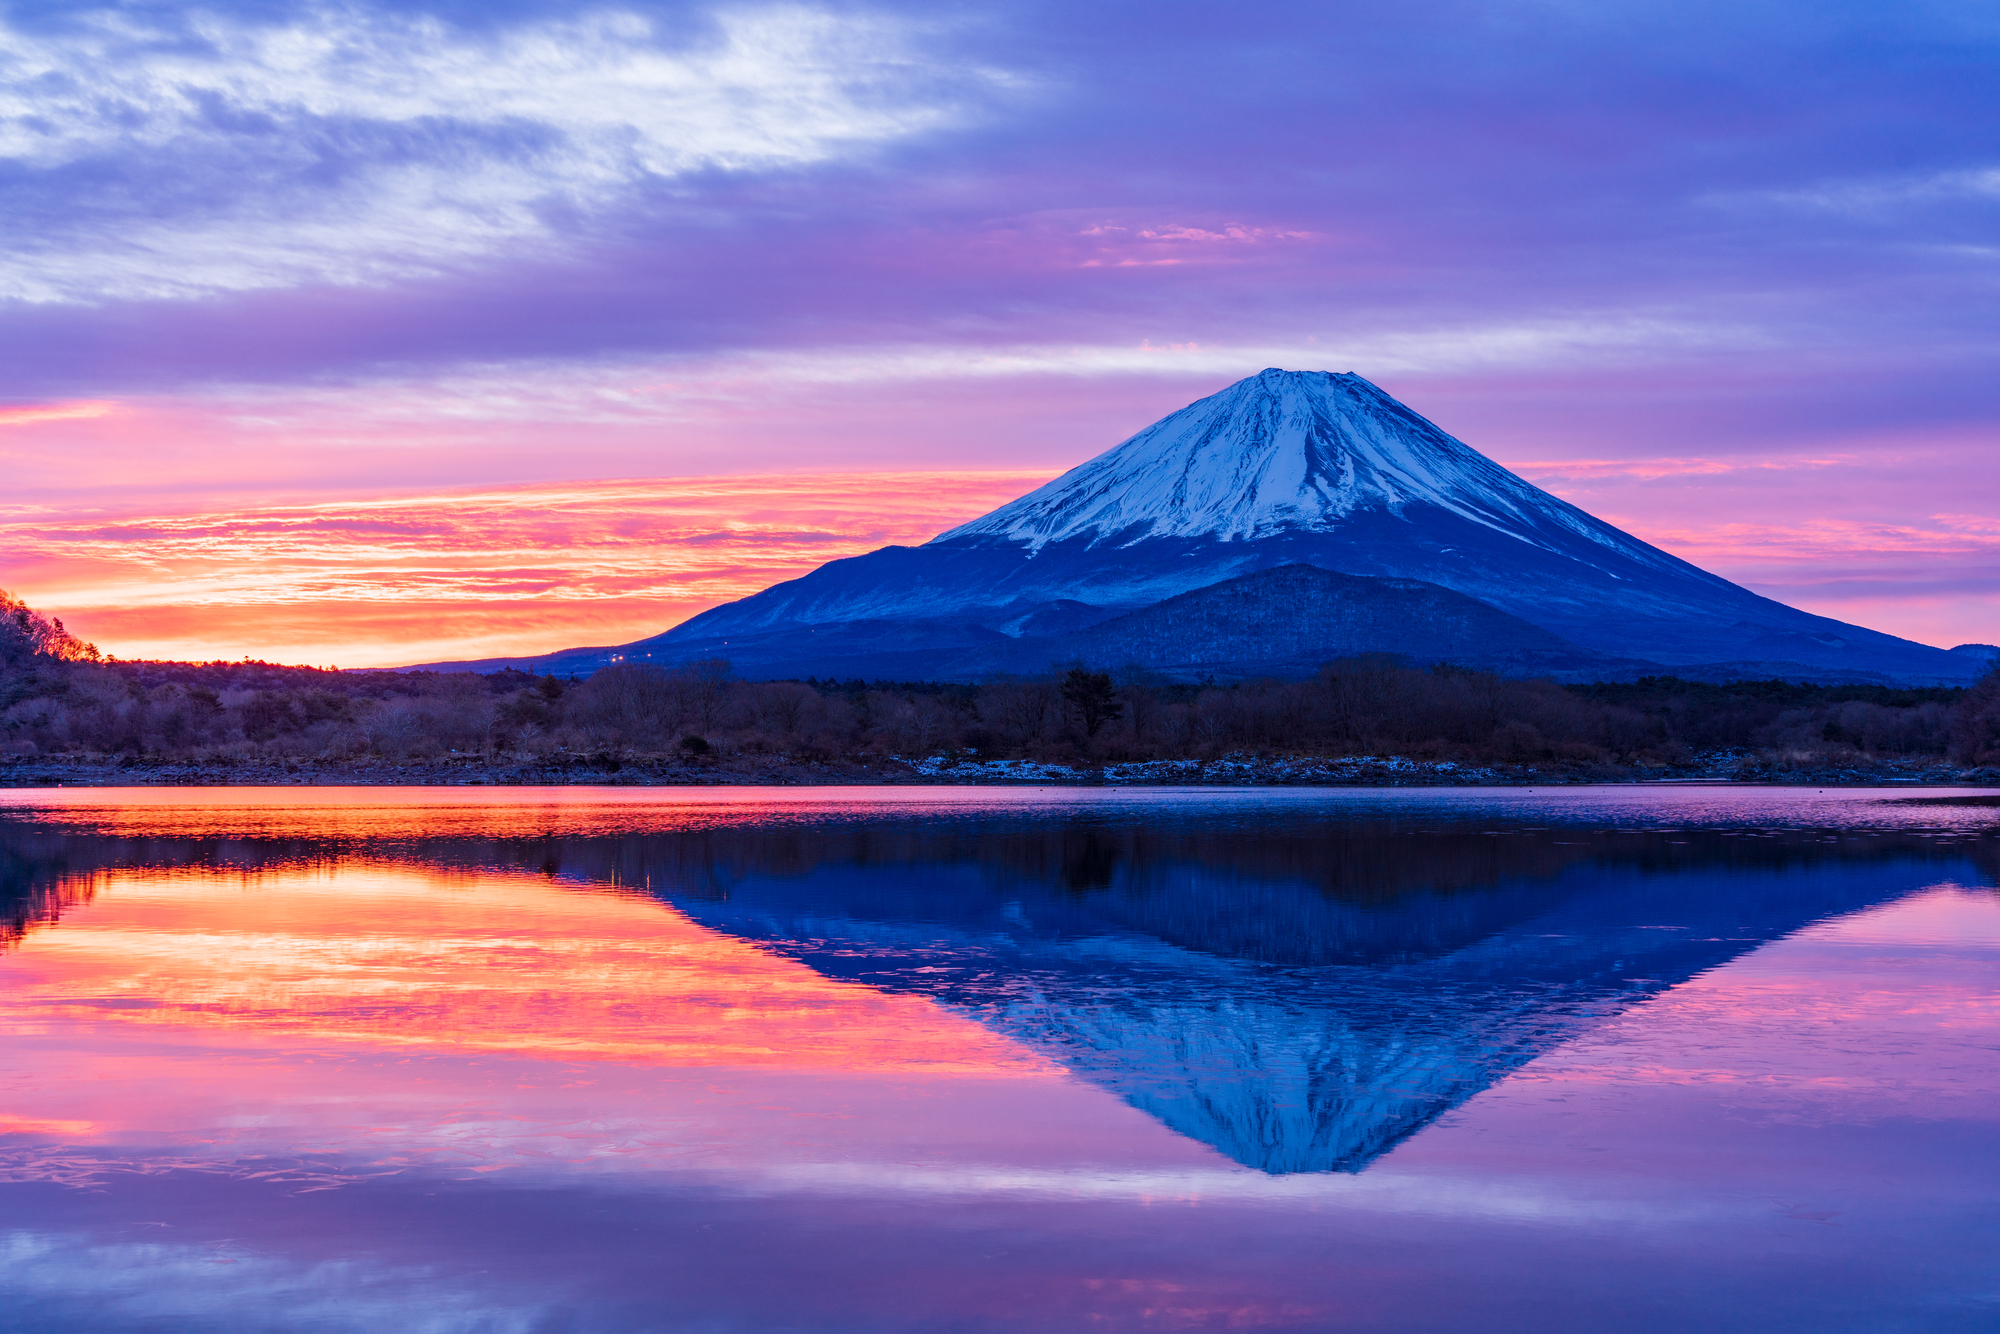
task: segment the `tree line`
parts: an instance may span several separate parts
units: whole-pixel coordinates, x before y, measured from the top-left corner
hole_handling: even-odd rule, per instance
[[[579,756],[674,759],[709,764],[737,756],[818,762],[947,754],[1085,764],[1243,754],[1400,757],[1470,763],[1674,766],[1720,749],[1818,765],[1913,757],[2000,766],[2000,673],[1965,689],[1802,685],[1779,681],[1706,684],[1666,677],[1574,687],[1374,656],[1329,662],[1311,679],[1197,685],[1164,681],[1146,672],[1068,665],[1037,679],[998,679],[976,684],[737,680],[723,660],[669,667],[620,663],[577,681],[508,670],[489,674],[326,670],[254,662],[115,662],[5,594],[0,594],[0,754],[17,757],[154,757],[190,760],[426,761],[454,755],[513,762]]]

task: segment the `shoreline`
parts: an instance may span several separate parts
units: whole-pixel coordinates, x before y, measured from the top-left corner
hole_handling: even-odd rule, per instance
[[[714,759],[592,759],[555,763],[449,760],[395,765],[324,762],[172,762],[130,758],[104,761],[13,758],[0,763],[0,789],[88,787],[235,787],[376,786],[393,787],[554,786],[676,787],[768,786],[1385,787],[1529,787],[1583,785],[1685,785],[1859,787],[2000,787],[2000,770],[1910,761],[1789,769],[1732,757],[1684,766],[1612,771],[1590,766],[1483,765],[1370,757],[1232,756],[1214,760],[1151,761],[1078,766],[1021,760],[984,762],[938,759],[810,762],[771,757]]]

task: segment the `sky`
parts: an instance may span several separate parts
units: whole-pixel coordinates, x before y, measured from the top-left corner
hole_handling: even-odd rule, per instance
[[[928,538],[1113,445],[1167,413],[1268,366],[1360,372],[1467,443],[1585,509],[1698,564],[1791,604],[1939,645],[2000,641],[2000,323],[2000,5],[1973,3],[1312,3],[546,4],[0,3],[0,584],[114,654],[371,666],[627,642],[840,556]]]

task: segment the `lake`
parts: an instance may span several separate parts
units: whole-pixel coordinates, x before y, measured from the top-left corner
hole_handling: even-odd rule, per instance
[[[102,789],[0,792],[0,1302],[9,1330],[474,1332],[1083,1330],[1992,1331],[2000,1318],[2000,811],[1990,792],[1617,787],[1538,790],[662,789]]]

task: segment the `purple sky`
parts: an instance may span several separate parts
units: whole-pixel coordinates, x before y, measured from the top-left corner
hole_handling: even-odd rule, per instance
[[[79,556],[78,532],[107,518],[444,495],[455,488],[766,473],[1061,470],[1178,407],[1264,366],[1361,371],[1477,448],[1622,526],[1785,601],[1940,643],[2000,639],[2000,483],[1988,461],[2000,419],[2000,17],[1990,7],[1925,4],[617,5],[599,9],[490,2],[426,7],[11,4],[0,17],[0,459],[16,481],[0,499],[0,581],[137,651],[172,646],[124,626],[166,558],[133,542]],[[586,609],[608,628],[660,629],[661,603],[622,610],[612,601]],[[475,617],[444,636],[489,648],[506,638]],[[513,650],[576,642],[546,624]],[[941,500],[937,527],[969,515]]]

